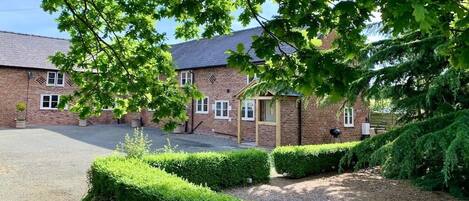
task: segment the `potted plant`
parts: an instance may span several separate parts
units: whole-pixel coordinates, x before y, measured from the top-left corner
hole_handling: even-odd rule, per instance
[[[87,119],[85,118],[79,118],[79,126],[82,127],[86,127],[87,125]]]
[[[16,121],[16,128],[26,128],[26,116],[25,112],[26,108],[26,103],[22,101],[21,101],[16,104],[16,110],[17,114]]]
[[[140,114],[136,112],[132,113],[131,114],[131,126],[132,128],[136,128],[141,126],[140,123],[141,123]]]

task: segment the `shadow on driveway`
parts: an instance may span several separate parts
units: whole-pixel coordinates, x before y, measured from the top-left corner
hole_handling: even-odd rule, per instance
[[[177,146],[179,150],[191,152],[228,150],[231,149],[238,149],[239,147],[235,141],[226,137],[195,134],[169,134],[157,128],[148,128],[146,127],[142,129],[152,142],[152,151],[162,149],[167,143],[167,139],[169,139],[172,145]],[[73,126],[35,126],[31,128],[33,129],[37,128],[55,132],[67,137],[107,149],[115,150],[117,144],[123,141],[126,134],[131,134],[134,130],[128,125],[122,124],[120,125],[94,125],[85,127]]]

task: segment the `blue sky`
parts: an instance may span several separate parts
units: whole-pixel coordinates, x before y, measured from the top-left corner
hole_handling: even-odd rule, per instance
[[[67,33],[60,32],[57,28],[57,25],[55,21],[55,15],[51,15],[45,12],[40,8],[41,0],[0,0],[0,30],[7,31],[31,34],[63,38],[68,38]],[[164,20],[158,23],[158,31],[167,33],[168,43],[171,44],[182,41],[175,39],[173,35],[176,24],[173,20]],[[271,3],[269,3],[263,6],[263,16],[270,18],[269,17],[275,14],[277,7]],[[253,22],[246,27],[242,27],[241,23],[235,22],[232,30],[238,30],[256,26],[258,26]]]

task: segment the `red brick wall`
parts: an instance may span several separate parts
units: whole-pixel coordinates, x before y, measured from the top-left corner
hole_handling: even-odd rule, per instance
[[[76,89],[70,85],[69,79],[67,75],[65,75],[64,80],[64,86],[46,86],[46,82],[39,82],[42,80],[47,80],[47,71],[43,70],[33,70],[33,77],[30,81],[29,95],[27,120],[28,124],[78,124],[78,116],[66,110],[65,111],[40,109],[40,104],[41,94],[50,94],[67,95],[72,93]]]
[[[192,103],[188,103],[187,110],[189,117],[187,124],[187,132],[190,132],[193,127],[195,129],[198,124],[201,123],[194,132],[197,133],[215,133],[224,134],[232,136],[237,136],[237,127],[238,107],[239,101],[234,97],[241,89],[247,85],[246,76],[241,74],[235,69],[227,67],[214,67],[212,68],[204,68],[191,70],[193,74],[193,82],[204,95],[209,97],[208,114],[194,113],[193,122],[191,118],[192,114]],[[215,113],[213,109],[216,100],[224,100],[229,101],[229,106],[231,106],[231,110],[229,112],[229,119],[215,119]],[[243,140],[250,141],[255,141],[255,121],[249,121],[241,120],[241,129]],[[162,125],[151,122],[151,112],[142,112],[142,117],[146,126],[157,127],[161,127]],[[212,75],[216,78],[213,83],[209,80]],[[178,71],[178,79],[180,82],[180,77],[181,71]],[[185,129],[185,124],[183,124],[181,128]],[[196,105],[194,100],[194,111]],[[192,121],[194,125],[192,126]]]
[[[242,141],[245,142],[255,142],[255,121],[246,121],[242,120],[241,123],[241,131]]]
[[[92,124],[115,124],[117,123],[117,119],[114,116],[112,111],[110,110],[105,110],[107,111],[103,111],[99,117],[91,117],[88,121]],[[126,123],[124,122],[123,122],[121,123]]]
[[[0,67],[0,96],[3,102],[0,106],[0,127],[12,127],[15,125],[16,109],[16,104],[20,101],[27,101],[27,124],[48,125],[60,124],[61,125],[78,125],[78,116],[66,110],[65,111],[40,109],[40,104],[41,94],[49,94],[66,95],[72,93],[76,88],[70,85],[71,83],[65,74],[64,86],[46,86],[47,76],[47,70],[30,69],[24,68]],[[96,124],[104,124],[116,122],[114,121],[111,111],[104,111],[100,117],[96,117],[90,118],[90,122]],[[32,72],[32,79],[28,81],[28,76],[28,72]],[[28,83],[29,81],[29,91],[28,88]],[[26,98],[29,92],[28,98]]]
[[[359,140],[361,135],[361,123],[365,122],[365,119],[368,115],[368,109],[361,101],[357,101],[354,105],[354,127],[344,127],[343,112],[338,113],[340,106],[340,104],[331,105],[323,107],[317,107],[313,100],[307,105],[303,104],[302,111],[302,144],[319,144],[336,142],[329,133],[330,128],[338,127],[343,132],[339,139],[343,142],[346,141],[350,141]],[[298,102],[296,97],[285,97],[280,100],[281,106],[281,145],[294,145],[298,144],[298,131],[299,127],[298,120]],[[259,146],[274,147],[275,145],[275,126],[265,125],[259,125]]]
[[[276,126],[274,125],[267,125],[259,124],[258,127],[259,136],[258,143],[259,146],[270,147],[275,147],[276,143]]]
[[[339,114],[338,112],[341,105],[337,104],[323,107],[317,107],[314,100],[311,100],[307,106],[303,107],[302,116],[303,125],[302,126],[302,144],[311,144],[330,143],[335,141],[329,133],[330,129],[336,127],[342,131],[340,138],[341,141],[348,141],[359,140],[361,133],[361,123],[365,122],[365,119],[368,115],[368,109],[361,101],[357,101],[354,105],[354,112],[355,116],[354,121],[354,127],[348,128],[344,127],[343,113],[342,109]]]
[[[206,68],[193,70],[193,79],[195,84],[204,95],[209,97],[209,109],[208,114],[204,114],[194,113],[194,128],[201,122],[200,126],[196,129],[195,133],[217,133],[226,134],[232,136],[237,136],[237,127],[238,107],[239,101],[234,97],[241,89],[247,85],[246,80],[246,76],[241,74],[236,69],[225,67],[217,67],[215,68]],[[215,119],[215,114],[213,106],[216,100],[227,100],[231,109],[229,112],[229,119]],[[243,135],[252,140],[255,133],[255,124],[252,122],[242,120]],[[188,104],[188,114],[191,115],[192,104]],[[188,127],[190,132],[192,122],[189,115]],[[212,75],[216,78],[213,83],[209,80]]]
[[[298,144],[299,125],[298,106],[297,97],[286,97],[280,100],[281,118],[281,144],[284,145],[294,145]]]
[[[27,80],[27,71],[14,68],[0,67],[0,95],[1,99],[0,110],[0,127],[7,127],[15,125],[16,111],[16,104],[20,101],[26,102]]]
[[[162,128],[164,124],[164,121],[162,121],[159,123],[158,124],[152,121],[153,116],[153,112],[145,110],[141,112],[141,117],[143,121],[145,127],[153,127]],[[130,119],[127,120],[130,121]]]

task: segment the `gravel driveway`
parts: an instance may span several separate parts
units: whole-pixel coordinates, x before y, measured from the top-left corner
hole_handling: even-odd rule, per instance
[[[86,174],[92,160],[98,156],[111,154],[124,135],[133,131],[128,126],[108,125],[98,125],[81,128],[76,126],[47,126],[24,129],[0,129],[0,201],[65,201],[80,200],[87,191]],[[143,129],[153,141],[153,149],[161,148],[166,142],[166,137],[171,138],[172,145],[178,145],[179,149],[192,152],[199,151],[236,149],[238,147],[235,141],[221,137],[202,135],[186,135],[180,134],[164,135],[160,130],[151,128]]]
[[[384,179],[378,173],[366,172],[347,173],[341,174],[331,173],[325,174],[299,179],[287,179],[278,175],[273,177],[269,184],[225,190],[226,193],[236,196],[245,200],[260,201],[356,201],[450,201],[457,200],[446,193],[438,192],[424,191],[416,187],[411,185],[409,181]]]

